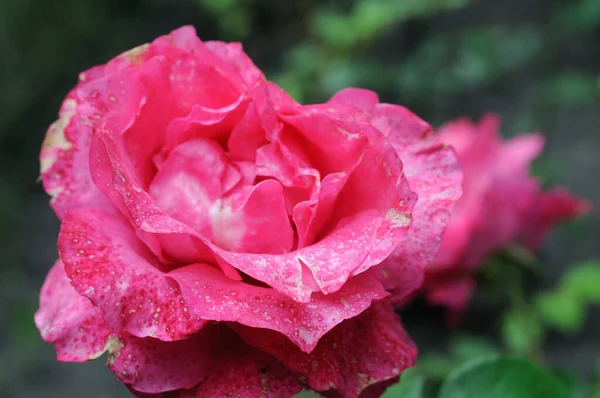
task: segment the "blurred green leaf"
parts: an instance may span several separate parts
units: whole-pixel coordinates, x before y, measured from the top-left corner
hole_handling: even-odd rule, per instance
[[[542,156],[534,160],[530,168],[531,174],[536,177],[541,183],[544,187],[548,187],[554,185],[561,180],[561,172],[564,166],[556,159],[551,157],[546,156]]]
[[[575,71],[567,71],[551,77],[542,82],[538,88],[539,101],[548,105],[561,106],[569,106],[592,103],[597,99],[596,76]]]
[[[595,304],[600,304],[600,261],[596,260],[592,260],[581,264],[567,270],[561,282],[561,290],[579,300]]]
[[[569,393],[569,398],[586,398],[587,387],[582,378],[573,372],[560,370],[561,371],[553,371],[554,375],[562,381]]]
[[[199,4],[207,11],[214,15],[220,31],[220,35],[223,39],[234,40],[240,40],[244,39],[249,35],[252,28],[252,13],[251,0],[199,0]]]
[[[315,391],[304,389],[306,390],[301,391],[299,394],[295,395],[295,398],[322,398],[322,396],[316,392]]]
[[[525,309],[515,308],[505,314],[503,318],[502,329],[502,334],[505,345],[514,353],[521,355],[535,355],[541,341],[543,334],[543,328],[539,320],[534,313]]]
[[[510,357],[492,357],[472,361],[455,370],[443,383],[439,398],[540,398],[570,398],[569,392],[561,380],[542,368],[522,358]]]
[[[18,307],[13,308],[10,321],[10,327],[7,331],[9,334],[11,344],[18,348],[21,355],[31,355],[36,353],[43,341],[38,337],[39,333],[33,321],[33,315],[37,307],[37,303],[33,301],[21,300]]]
[[[445,378],[452,370],[456,368],[457,363],[454,359],[446,355],[436,354],[423,354],[418,359],[414,371],[428,378],[439,379]]]
[[[600,25],[600,1],[594,0],[581,0],[577,1],[570,1],[556,9],[553,15],[553,25],[554,29],[567,33],[578,33],[590,30]]]
[[[585,311],[587,305],[600,303],[600,263],[596,260],[591,260],[570,268],[564,274],[558,287],[553,291],[538,294],[534,299],[535,308],[545,324],[563,332],[575,332],[581,330],[585,320]]]
[[[600,358],[596,360],[595,369],[595,373],[593,382],[591,388],[590,386],[590,391],[589,398],[600,398]]]
[[[573,297],[563,293],[558,292],[556,293],[541,294],[536,298],[535,305],[538,312],[543,319],[544,323],[558,330],[565,332],[574,332],[580,330],[583,324],[585,315],[583,306]]]
[[[398,90],[405,93],[408,98],[429,101],[435,95],[446,96],[479,87],[511,71],[519,68],[538,54],[542,45],[541,31],[533,27],[525,27],[510,29],[498,26],[481,28],[473,28],[461,30],[456,33],[442,36],[435,36],[425,41],[416,51],[399,69],[396,80]]]
[[[401,374],[400,382],[388,388],[380,398],[422,398],[425,382],[425,378],[411,369],[408,369]]]
[[[466,336],[458,336],[451,340],[449,348],[451,355],[459,361],[464,362],[480,357],[495,355],[500,353],[500,349],[489,341],[483,338],[472,336]]]
[[[341,13],[332,9],[318,9],[313,26],[316,35],[334,48],[343,49],[355,46],[359,43],[372,40],[388,27],[394,24],[400,23],[409,19],[422,16],[432,12],[459,8],[465,6],[470,0],[357,0],[349,13]]]

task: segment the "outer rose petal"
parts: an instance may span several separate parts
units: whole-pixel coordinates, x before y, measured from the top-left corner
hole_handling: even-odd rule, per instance
[[[531,247],[535,247],[552,222],[575,216],[586,209],[585,202],[579,202],[567,195],[559,194],[555,203],[551,192],[546,199],[537,182],[529,173],[530,162],[541,153],[544,138],[538,134],[523,134],[508,140],[502,140],[499,131],[500,119],[494,115],[485,115],[478,124],[465,119],[448,123],[440,128],[437,135],[445,142],[454,146],[464,170],[463,194],[454,211],[440,249],[435,259],[428,267],[424,289],[430,302],[447,306],[452,310],[451,317],[456,318],[468,302],[474,283],[471,276],[475,269],[481,265],[489,254],[521,238]]]
[[[137,392],[156,393],[191,388],[195,386],[207,376],[216,362],[218,353],[218,347],[224,343],[219,334],[221,332],[219,328],[208,326],[189,338],[171,342],[166,342],[151,338],[139,338],[128,335],[123,336],[109,351],[108,363],[110,368],[121,381]]]
[[[237,322],[251,327],[275,330],[288,338],[303,351],[308,352],[312,351],[324,334],[344,320],[355,316],[371,306],[373,301],[388,296],[378,282],[366,276],[358,276],[348,281],[340,291],[329,295],[314,293],[310,302],[305,304],[299,303],[271,289],[251,285],[225,277],[220,271],[207,264],[195,264],[176,269],[168,273],[181,285],[182,293],[191,311],[204,319],[219,321]]]
[[[468,275],[448,275],[443,273],[432,280],[427,278],[425,288],[428,302],[433,305],[441,305],[445,306],[450,310],[449,319],[452,322],[456,321],[462,312],[466,307],[472,295],[475,288],[475,283],[474,278]]]
[[[236,66],[244,82],[250,87],[255,81],[264,79],[264,75],[253,63],[243,50],[241,43],[227,43],[219,41],[209,41],[205,43],[207,48],[220,57]]]
[[[251,345],[274,356],[290,369],[304,375],[309,386],[316,391],[336,390],[344,398],[355,398],[371,385],[397,377],[404,369],[413,365],[418,351],[402,327],[390,303],[386,301],[379,301],[359,316],[345,321],[322,338],[313,352],[309,354],[302,352],[281,335],[263,330],[238,326],[234,326],[242,338]]]
[[[373,109],[380,102],[377,94],[369,90],[357,88],[348,88],[339,91],[331,97],[328,103],[331,104],[342,104],[354,107],[368,114],[370,114]]]
[[[127,332],[139,337],[151,336],[165,341],[176,340],[186,337],[199,330],[207,322],[196,317],[188,311],[177,283],[153,265],[151,255],[138,239],[129,225],[120,216],[113,216],[98,210],[83,210],[68,214],[63,222],[59,238],[59,249],[67,274],[71,279],[76,291],[90,299],[103,313],[104,320],[117,332]]]
[[[45,191],[52,197],[51,204],[58,217],[62,219],[68,210],[74,211],[82,207],[110,207],[110,202],[102,194],[93,183],[89,169],[89,148],[91,140],[91,128],[83,123],[81,116],[77,114],[77,101],[74,89],[67,97],[61,107],[59,119],[49,127],[40,155],[40,172]],[[85,80],[88,72],[80,73],[80,79]]]
[[[551,227],[555,224],[587,214],[591,209],[591,204],[589,201],[572,196],[566,189],[558,187],[539,194],[534,207],[528,221],[524,227],[523,239],[528,247],[533,250],[538,248]]]
[[[302,390],[303,386],[295,376],[280,363],[268,354],[255,350],[242,342],[237,337],[231,336],[227,341],[228,352],[221,353],[219,362],[213,369],[211,373],[198,387],[196,397],[201,398],[226,397],[252,398],[256,397],[273,398],[282,398],[293,397]]]
[[[104,352],[112,332],[108,325],[103,321],[101,311],[92,305],[89,299],[78,294],[70,284],[64,269],[62,261],[58,260],[51,269],[42,288],[40,298],[40,307],[35,316],[35,322],[44,340],[55,344],[58,360],[70,362],[84,362],[98,357]]]
[[[337,172],[329,182],[325,176],[322,187],[325,192],[323,206],[316,206],[308,227],[298,228],[299,232],[306,229],[308,238],[318,235],[310,228],[320,228],[321,240],[298,251],[299,258],[311,271],[322,292],[329,293],[337,291],[349,277],[356,275],[379,263],[389,255],[410,226],[412,208],[416,199],[403,174],[402,164],[396,153],[379,131],[364,123],[364,116],[354,108],[333,107],[328,104],[306,107],[299,116],[286,116],[285,119],[303,134],[311,149],[311,160],[323,174]],[[326,148],[336,148],[338,161],[331,160]],[[326,219],[319,211],[331,212]],[[297,214],[294,210],[295,222]]]
[[[395,299],[399,300],[421,285],[425,267],[434,257],[447,224],[453,207],[461,194],[461,185],[462,174],[453,150],[442,145],[440,141],[430,135],[432,127],[404,107],[386,104],[378,104],[377,95],[368,90],[346,89],[336,94],[328,103],[345,104],[358,107],[367,113],[373,126],[383,133],[396,151],[403,163],[404,171],[410,187],[418,196],[412,215],[412,223],[406,235],[402,237],[394,252],[377,267],[370,270],[380,278],[387,289],[393,290]]]

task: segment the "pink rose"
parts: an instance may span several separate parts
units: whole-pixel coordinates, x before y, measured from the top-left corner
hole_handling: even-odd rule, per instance
[[[589,208],[589,202],[574,197],[561,188],[543,192],[538,182],[529,173],[529,165],[541,152],[544,142],[540,134],[523,134],[508,140],[502,140],[498,132],[500,119],[493,115],[487,115],[477,124],[465,119],[450,122],[439,129],[437,135],[444,142],[455,148],[464,171],[463,195],[456,205],[439,251],[433,263],[427,267],[424,289],[430,302],[447,306],[454,315],[460,313],[467,303],[474,288],[473,274],[483,264],[487,256],[510,243],[521,241],[533,250],[538,247],[543,237],[552,225],[586,213]]]
[[[343,90],[324,105],[301,106],[265,78],[236,43],[200,42],[192,28],[186,26],[81,74],[78,85],[66,96],[58,121],[49,128],[40,157],[43,184],[62,223],[58,244],[60,257],[42,287],[40,308],[34,317],[44,339],[55,344],[59,360],[82,362],[107,352],[110,369],[138,396],[200,397],[233,396],[291,397],[304,387],[355,398],[366,389],[375,392],[413,363],[417,352],[389,303],[390,292],[403,297],[421,285],[425,266],[435,254],[452,206],[460,193],[460,174],[453,151],[430,136],[430,127],[403,107],[379,103],[374,93],[361,90]]]

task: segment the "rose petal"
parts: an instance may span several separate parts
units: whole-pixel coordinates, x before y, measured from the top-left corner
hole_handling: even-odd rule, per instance
[[[320,182],[320,175],[319,171],[310,166],[309,162],[301,154],[287,148],[278,142],[261,146],[256,153],[256,174],[263,177],[272,177],[281,183],[284,187],[285,199],[287,212],[291,214],[295,211],[295,207],[300,206],[304,206],[314,208],[318,198],[317,198]],[[311,220],[303,220],[299,219],[294,221],[297,229],[303,230],[302,222],[307,223]],[[299,232],[299,240],[303,240],[303,233]],[[298,247],[302,247],[300,241]],[[300,205],[301,202],[307,203]],[[300,217],[297,214],[295,218]]]
[[[248,187],[232,197],[230,203],[223,203],[211,209],[210,215],[212,223],[214,242],[220,247],[230,251],[246,253],[278,254],[289,252],[294,242],[294,234],[286,211],[281,184],[274,180],[265,180],[252,187]]]
[[[103,320],[101,311],[92,305],[89,299],[78,294],[69,282],[62,261],[58,260],[51,269],[42,288],[40,296],[40,307],[34,317],[36,325],[45,341],[54,343],[57,353],[57,360],[71,362],[83,362],[99,357],[106,350],[106,346],[112,331]]]
[[[539,194],[534,206],[525,225],[523,234],[525,243],[530,249],[534,250],[538,248],[551,227],[556,224],[587,214],[591,209],[592,205],[589,201],[572,196],[568,191],[563,188],[558,187]]]
[[[169,215],[187,225],[208,239],[213,239],[210,211],[213,206],[224,193],[223,180],[229,165],[225,153],[218,144],[213,141],[196,139],[180,144],[170,155],[152,181],[148,190],[159,206]]]
[[[397,377],[404,369],[414,365],[417,352],[415,346],[402,327],[390,303],[384,300],[373,304],[368,310],[354,318],[344,321],[321,339],[314,351],[309,354],[302,352],[281,335],[274,332],[240,326],[233,327],[247,343],[274,356],[288,368],[306,377],[307,384],[316,391],[336,390],[342,397],[351,398],[358,397],[365,389],[374,384]]]
[[[105,321],[117,332],[124,331],[138,337],[150,336],[166,341],[182,339],[197,331],[206,323],[189,312],[178,285],[174,280],[159,270],[153,263],[152,256],[137,238],[134,232],[124,219],[96,210],[83,210],[68,215],[63,222],[59,239],[59,249],[61,258],[65,264],[65,270],[77,292],[89,298],[102,312]]]
[[[59,219],[63,218],[66,212],[70,210],[74,211],[82,207],[110,207],[110,202],[93,183],[89,168],[89,150],[92,134],[91,128],[86,125],[77,111],[78,102],[75,88],[67,97],[61,106],[59,119],[49,127],[40,155],[40,173],[45,191],[52,197],[51,204]],[[89,71],[81,74],[79,79],[86,80]],[[102,74],[95,69],[90,75]]]
[[[287,134],[285,129],[280,137],[282,146],[291,149],[308,145],[311,149],[310,162],[315,165],[322,175],[340,174],[330,176],[332,182],[337,181],[339,185],[331,187],[325,186],[322,206],[312,208],[312,204],[300,204],[294,216],[300,236],[299,243],[306,245],[314,237],[321,236],[321,241],[298,251],[298,258],[310,269],[317,284],[323,292],[330,293],[338,290],[350,276],[358,274],[379,263],[393,250],[402,235],[406,233],[410,224],[410,213],[415,200],[402,171],[402,165],[396,153],[379,131],[364,123],[364,115],[352,108],[333,107],[329,104],[307,107],[304,114],[282,117],[299,131],[294,135]],[[336,148],[337,156],[323,156],[325,148]],[[303,135],[308,144],[303,144],[299,137]],[[326,214],[332,207],[336,204],[333,214]],[[336,249],[336,245],[345,246]]]
[[[339,91],[330,98],[328,102],[330,104],[339,104],[348,105],[358,109],[365,113],[370,114],[373,109],[380,102],[377,94],[370,90],[355,88],[347,88]]]
[[[286,397],[293,397],[302,390],[303,386],[295,375],[272,357],[267,354],[253,349],[242,342],[237,337],[231,336],[227,341],[224,352],[220,353],[220,361],[213,369],[211,373],[197,388],[196,398],[229,397],[263,397],[267,398]]]
[[[256,155],[256,150],[267,143],[265,136],[259,133],[262,128],[262,120],[256,109],[255,103],[250,103],[244,115],[231,131],[227,144],[231,158],[237,160],[255,161]]]
[[[301,304],[271,289],[251,285],[227,278],[215,268],[205,264],[195,264],[176,269],[168,274],[180,284],[184,298],[192,311],[203,319],[236,322],[253,327],[276,330],[286,336],[303,351],[310,352],[324,334],[345,319],[353,317],[368,308],[372,301],[384,298],[387,294],[374,279],[364,277],[356,277],[347,282],[341,291],[326,296],[320,293],[315,293],[308,304]]]
[[[310,199],[301,202],[293,207],[293,218],[298,234],[298,248],[302,248],[313,243],[330,219],[333,212],[336,201],[340,193],[348,180],[349,176],[348,172],[341,172],[328,174],[321,182],[317,184],[317,190],[312,194]]]
[[[258,80],[264,79],[264,75],[253,63],[243,50],[241,43],[227,43],[219,41],[209,41],[205,43],[206,47],[218,56],[236,67],[247,86],[250,86]]]
[[[280,114],[280,118],[285,122],[286,126],[278,137],[284,146],[302,148],[304,156],[308,158],[310,163],[324,176],[334,172],[351,171],[359,160],[367,145],[367,138],[362,133],[359,126],[320,110],[320,108],[304,106],[291,114]]]
[[[475,289],[475,281],[471,276],[458,274],[454,275],[441,273],[435,274],[433,278],[428,278],[425,287],[428,302],[433,305],[442,305],[450,309],[449,318],[451,322],[456,321],[467,305]]]
[[[217,140],[219,142],[224,142],[235,127],[238,121],[246,111],[247,101],[245,94],[241,94],[234,102],[225,105],[219,108],[210,108],[200,105],[192,105],[191,110],[186,116],[173,119],[167,126],[165,148],[173,148],[189,140],[200,138],[208,138]]]
[[[454,205],[460,196],[462,175],[454,152],[440,143],[436,138],[430,135],[431,127],[404,107],[380,103],[373,111],[373,122],[385,135],[403,161],[405,174],[411,189],[417,193],[418,199],[413,211],[413,221],[408,233],[402,237],[394,252],[375,270],[387,289],[394,290],[395,299],[400,299],[421,285],[425,268],[435,255]]]
[[[190,388],[195,386],[211,373],[211,369],[217,361],[217,347],[225,341],[219,336],[220,329],[208,326],[189,338],[177,341],[167,342],[148,337],[143,339],[128,335],[123,336],[109,350],[108,363],[111,370],[121,381],[137,392],[150,393],[157,393]]]

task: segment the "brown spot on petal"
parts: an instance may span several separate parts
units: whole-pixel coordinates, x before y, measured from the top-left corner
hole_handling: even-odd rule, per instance
[[[107,364],[112,365],[118,357],[120,353],[120,351],[124,346],[123,342],[116,336],[111,336],[106,343],[104,351],[108,351]],[[96,356],[96,357],[102,354],[102,353]],[[89,358],[94,359],[95,358]]]
[[[57,159],[58,155],[57,150],[67,150],[72,147],[72,143],[66,139],[64,130],[69,124],[76,111],[77,102],[72,99],[67,99],[64,103],[64,107],[59,116],[58,120],[51,125],[48,130],[42,146],[42,154],[40,164],[40,172],[43,173],[50,169]]]
[[[150,45],[147,43],[136,47],[123,53],[122,56],[135,66],[140,66],[143,60],[142,55],[146,53]]]
[[[390,208],[386,214],[385,218],[391,222],[392,222],[395,227],[399,228],[408,226],[411,223],[412,217],[410,213],[409,214],[401,212],[394,208]]]

